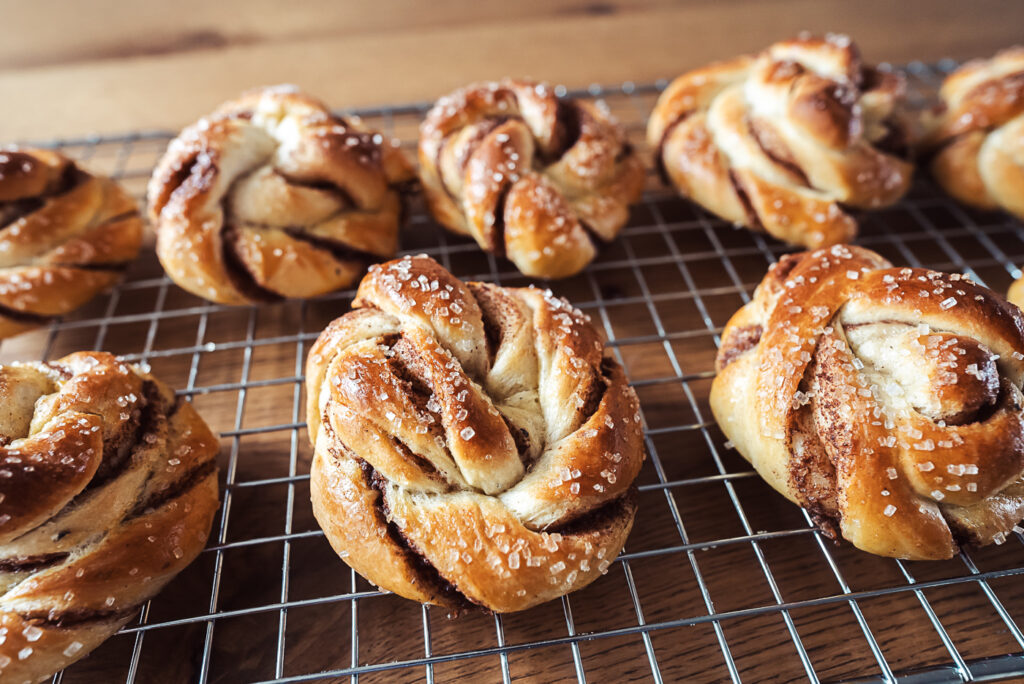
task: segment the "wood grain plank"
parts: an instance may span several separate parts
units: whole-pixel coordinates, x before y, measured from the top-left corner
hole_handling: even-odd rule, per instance
[[[0,72],[0,99],[20,103],[5,112],[2,136],[8,140],[69,136],[140,129],[180,127],[245,88],[276,82],[295,82],[339,108],[405,101],[428,101],[470,80],[522,74],[578,87],[594,82],[646,81],[675,75],[683,69],[757,48],[805,28],[813,31],[842,30],[854,36],[869,60],[901,61],[987,54],[1020,39],[1019,27],[1024,20],[1024,4],[978,0],[967,14],[957,2],[852,3],[811,0],[782,0],[753,4],[733,2],[637,6],[626,11],[557,13],[539,17],[524,14],[509,20],[484,17],[469,23],[422,24],[392,30],[383,25],[363,33],[335,33],[327,13],[310,17],[326,16],[324,33],[290,35],[283,29],[274,40],[193,46],[187,50],[114,59],[100,59]],[[184,23],[167,18],[169,36]]]
[[[293,4],[281,12],[281,3],[271,0],[208,2],[201,0],[184,0],[173,3],[142,2],[126,3],[120,0],[92,0],[71,5],[60,0],[41,0],[31,3],[8,3],[0,30],[0,70],[146,55],[175,53],[230,46],[348,36],[370,33],[385,34],[421,28],[462,26],[499,22],[506,25],[530,18],[583,15],[615,15],[674,4],[672,0],[617,0],[613,2],[524,0],[516,3],[467,3],[456,0],[438,0],[426,6],[414,0],[385,0],[374,2],[369,12],[366,3],[340,3],[329,0],[311,0]]]

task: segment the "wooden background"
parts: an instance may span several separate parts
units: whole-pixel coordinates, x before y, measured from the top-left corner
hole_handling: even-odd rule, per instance
[[[519,0],[515,2],[386,0],[367,2],[245,0],[153,2],[4,0],[0,4],[0,138],[7,141],[117,132],[142,128],[179,128],[243,88],[275,82],[295,82],[339,108],[416,100],[429,100],[471,79],[525,75],[574,86],[667,78],[703,62],[758,48],[803,29],[850,33],[872,61],[977,57],[1024,38],[1024,3],[993,0],[920,0],[845,2],[814,0],[692,0],[684,3],[665,0]]]

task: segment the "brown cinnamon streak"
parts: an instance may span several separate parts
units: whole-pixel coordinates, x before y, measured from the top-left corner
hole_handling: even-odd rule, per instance
[[[351,261],[358,262],[365,268],[370,264],[381,261],[382,257],[367,251],[356,248],[346,243],[321,236],[312,235],[299,228],[285,228],[284,232],[294,239],[305,242],[315,247],[330,252],[338,261]]]
[[[694,113],[694,110],[689,110],[678,115],[670,124],[666,126],[659,141],[655,158],[656,171],[662,183],[668,186],[672,185],[671,180],[668,175],[664,160],[664,149],[670,136],[676,127]]]
[[[46,613],[29,612],[21,614],[22,619],[31,622],[55,627],[64,628],[94,622],[116,621],[124,619],[132,615],[138,611],[139,605],[128,608],[105,611],[85,609],[58,611],[54,609]]]
[[[226,205],[224,208],[225,216],[224,226],[222,230],[222,247],[225,270],[236,289],[249,299],[259,302],[270,303],[280,301],[284,299],[281,295],[263,287],[257,282],[238,254],[237,242],[239,237],[237,227],[229,221],[229,216]]]
[[[634,507],[638,491],[635,487],[631,487],[621,496],[608,502],[596,509],[591,510],[576,518],[555,527],[550,528],[546,531],[552,533],[556,532],[567,536],[576,535],[598,530],[616,520],[621,519],[623,507]]]
[[[326,180],[306,179],[299,178],[293,175],[286,174],[280,170],[275,168],[273,172],[287,181],[290,185],[312,189],[327,193],[336,196],[341,203],[347,207],[357,207],[359,206],[348,192],[340,186],[332,182]]]
[[[737,358],[757,345],[760,340],[763,331],[761,325],[755,325],[737,329],[730,335],[722,341],[717,364],[719,371],[731,364]]]
[[[126,517],[128,519],[139,517],[148,511],[154,510],[179,497],[191,490],[216,470],[216,463],[212,460],[204,462],[186,474],[176,482],[167,488],[157,492],[147,500],[139,501]]]
[[[493,217],[493,223],[490,230],[486,235],[486,239],[488,243],[487,249],[496,255],[502,257],[506,256],[505,228],[505,209],[507,198],[511,188],[511,183],[506,182],[496,202]]]
[[[16,322],[28,325],[34,325],[38,326],[43,325],[54,319],[57,316],[51,316],[23,311],[0,304],[0,316],[4,317]]]
[[[771,161],[794,175],[804,187],[810,187],[810,182],[802,168],[790,158],[784,157],[780,142],[772,139],[775,134],[754,119],[748,119],[746,123],[748,130],[760,149]]]
[[[0,559],[0,572],[11,573],[33,571],[39,570],[56,565],[65,560],[70,554],[66,552],[58,552],[18,558],[8,558]]]
[[[92,489],[118,476],[131,462],[133,453],[143,441],[145,435],[155,429],[160,420],[160,414],[164,412],[166,404],[152,381],[144,381],[143,386],[143,402],[128,438],[123,440],[105,439],[103,459],[87,489]]]
[[[392,540],[406,552],[410,565],[417,574],[419,579],[425,586],[433,588],[458,608],[477,608],[480,607],[458,590],[453,584],[443,577],[433,564],[420,552],[415,547],[399,528],[388,519],[388,512],[384,488],[388,481],[363,459],[357,459],[368,486],[378,492],[378,498],[375,510],[384,524]]]
[[[43,207],[49,199],[66,194],[90,177],[72,162],[64,170],[59,180],[40,195],[22,198],[7,202],[0,202],[0,230],[37,211]],[[16,153],[6,152],[6,156],[10,156]]]
[[[739,181],[734,172],[730,168],[729,173],[729,179],[738,197],[746,215],[751,228],[764,232],[764,226],[755,210],[745,189]]]
[[[550,159],[544,160],[548,162],[555,162],[563,156],[576,144],[581,134],[583,112],[577,104],[570,100],[559,100],[556,116],[557,120],[556,137],[556,148]]]

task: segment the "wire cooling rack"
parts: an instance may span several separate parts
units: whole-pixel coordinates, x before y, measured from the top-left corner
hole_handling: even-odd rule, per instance
[[[222,506],[207,549],[132,624],[52,682],[259,682],[626,681],[982,681],[1024,675],[1024,539],[1014,534],[1004,546],[966,551],[948,562],[917,563],[878,558],[820,537],[802,511],[771,490],[725,442],[706,403],[720,330],[785,247],[763,236],[734,228],[681,200],[653,180],[622,235],[582,275],[550,285],[587,312],[603,330],[641,398],[649,457],[639,478],[641,508],[627,548],[605,576],[581,592],[519,614],[499,616],[471,612],[456,618],[375,589],[336,558],[310,514],[308,478],[310,451],[304,425],[302,375],[307,348],[325,324],[346,311],[353,292],[256,308],[213,306],[173,286],[148,248],[121,286],[44,330],[3,342],[1,360],[55,358],[78,349],[105,349],[146,365],[192,400],[221,438]],[[981,213],[956,205],[922,176],[906,199],[895,207],[865,215],[860,241],[898,263],[962,272],[1003,291],[1024,261],[1024,226],[1001,214]],[[138,196],[171,134],[141,131],[121,136],[45,142],[115,177]],[[403,252],[431,254],[459,276],[521,286],[526,281],[508,263],[482,253],[471,243],[444,233],[418,207],[403,234]],[[624,84],[577,94],[598,100],[623,122],[641,150],[644,122],[663,84]],[[359,111],[364,120],[412,147],[425,104]],[[910,65],[916,99],[926,98],[952,64]]]

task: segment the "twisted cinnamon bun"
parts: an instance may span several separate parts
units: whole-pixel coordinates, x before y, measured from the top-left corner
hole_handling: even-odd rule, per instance
[[[80,352],[52,362],[0,365],[0,610],[0,678],[5,682],[40,681],[83,657],[130,620],[142,606],[197,556],[207,539],[218,502],[216,466],[217,440],[189,403],[176,398],[174,392],[156,378],[103,352]]]
[[[845,35],[822,38],[805,37],[777,43],[758,55],[740,57],[689,72],[674,80],[660,97],[648,123],[647,138],[666,183],[710,211],[738,225],[765,232],[785,242],[813,248],[851,241],[857,232],[856,222],[845,207],[877,208],[897,201],[909,188],[912,167],[905,158],[907,133],[901,112],[905,86],[901,77],[864,65],[854,44]]]
[[[0,148],[0,338],[8,337],[44,324],[53,318],[69,313],[118,281],[127,267],[137,256],[142,240],[142,224],[136,203],[111,179],[88,173],[71,160],[54,151],[34,148]]]
[[[618,364],[604,354],[604,345],[589,320],[567,303],[535,289],[507,289],[484,283],[462,283],[430,258],[416,256],[374,267],[360,285],[353,311],[332,322],[311,349],[307,364],[308,425],[315,452],[311,476],[313,510],[332,545],[348,564],[375,584],[414,600],[455,608],[472,604],[498,612],[520,610],[581,588],[598,577],[621,550],[636,515],[632,484],[644,459],[638,401]]]
[[[836,247],[784,257],[771,268],[750,302],[733,316],[723,333],[711,395],[712,411],[726,435],[771,486],[808,510],[827,535],[846,538],[857,547],[876,554],[909,559],[950,558],[961,544],[999,543],[1024,516],[1024,314],[1001,297],[959,275],[914,268],[896,268],[872,251],[855,247]]]
[[[507,79],[467,86],[439,100],[421,126],[419,149],[422,185],[430,211],[449,230],[472,237],[485,250],[508,258],[525,275],[557,279],[578,273],[595,258],[598,246],[614,239],[628,219],[629,205],[639,199],[646,179],[643,164],[626,140],[624,130],[604,112],[590,103],[558,99],[545,84]]]
[[[157,254],[168,275],[181,287],[210,301],[233,304],[311,297],[352,285],[370,263],[394,256],[402,208],[401,189],[415,177],[410,162],[399,148],[354,121],[333,115],[326,106],[286,85],[249,91],[183,131],[170,145],[155,170],[148,189],[150,217],[157,235]]]
[[[986,60],[975,60],[963,65],[946,78],[939,91],[941,110],[923,147],[934,152],[930,164],[932,174],[947,192],[961,202],[984,209],[1002,209],[1024,219],[1024,46],[1005,50]],[[1009,289],[1009,299],[1019,306],[1024,305],[1024,278]]]

